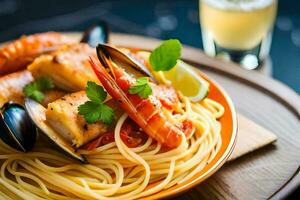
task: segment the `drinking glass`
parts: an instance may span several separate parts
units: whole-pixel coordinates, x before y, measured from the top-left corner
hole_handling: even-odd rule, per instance
[[[277,0],[199,0],[200,19],[204,51],[208,54],[214,56],[225,58],[240,64],[247,69],[254,69],[258,67],[264,59],[268,56],[270,49],[272,37],[272,33],[277,10]]]

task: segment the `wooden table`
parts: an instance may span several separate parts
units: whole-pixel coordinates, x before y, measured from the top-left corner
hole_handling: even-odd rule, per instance
[[[282,83],[253,71],[247,71],[232,63],[223,62],[204,55],[199,49],[185,46],[183,52],[183,58],[198,67],[222,85],[230,94],[238,111],[254,121],[275,133],[278,137],[278,141],[274,144],[261,149],[224,165],[219,171],[206,181],[194,188],[174,198],[179,200],[186,199],[241,199],[246,200],[275,198],[276,199],[286,196],[296,188],[300,183],[299,177],[300,155],[300,96]],[[152,49],[159,44],[158,40],[137,36],[118,34],[112,34],[111,39],[111,43],[128,47],[135,47],[145,49]]]

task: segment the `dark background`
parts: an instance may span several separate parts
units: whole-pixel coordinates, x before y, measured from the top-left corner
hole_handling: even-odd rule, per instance
[[[126,0],[104,0],[100,1],[92,0],[54,0],[50,1],[18,0],[0,0],[0,42],[16,38],[23,34],[53,30],[56,31],[76,31],[83,30],[91,24],[100,19],[107,21],[113,31],[131,33],[165,39],[172,38],[176,38],[180,39],[182,43],[201,48],[202,46],[198,13],[198,0]],[[277,21],[275,28],[271,52],[271,56],[273,63],[273,76],[285,83],[300,93],[300,1],[292,0],[281,0],[279,3],[279,9]]]

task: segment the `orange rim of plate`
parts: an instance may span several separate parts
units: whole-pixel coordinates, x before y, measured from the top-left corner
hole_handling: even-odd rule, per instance
[[[231,99],[225,90],[221,86],[198,69],[195,68],[195,70],[198,74],[200,76],[208,81],[210,85],[210,89],[209,93],[208,98],[212,99],[218,102],[224,106],[225,111],[222,117],[218,120],[222,126],[221,131],[222,143],[221,147],[219,151],[213,160],[208,164],[198,173],[188,180],[182,183],[173,186],[167,189],[161,191],[152,195],[140,198],[144,200],[156,199],[160,199],[177,195],[187,190],[192,188],[205,180],[212,175],[224,164],[231,154],[234,148],[236,142],[237,134],[237,116],[235,108]],[[159,181],[148,186],[150,187],[159,183]]]

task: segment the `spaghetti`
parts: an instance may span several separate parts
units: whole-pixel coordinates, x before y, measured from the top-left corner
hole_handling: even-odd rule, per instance
[[[115,142],[109,143],[90,151],[86,150],[80,150],[80,153],[87,157],[89,164],[84,164],[77,163],[49,146],[41,138],[33,150],[25,154],[17,151],[11,148],[0,140],[0,199],[51,199],[56,200],[79,199],[136,199],[150,195],[171,187],[179,183],[186,181],[199,172],[215,157],[221,146],[222,142],[220,132],[221,126],[217,119],[223,115],[224,109],[222,105],[208,98],[205,99],[198,103],[194,103],[179,93],[180,100],[179,107],[180,112],[174,115],[166,110],[164,111],[169,120],[175,123],[190,120],[195,128],[193,132],[182,140],[180,146],[174,149],[167,151],[158,143],[149,137],[147,141],[141,146],[130,148],[123,143],[120,137],[120,131],[123,124],[128,117],[125,112],[118,121],[114,130]]]

